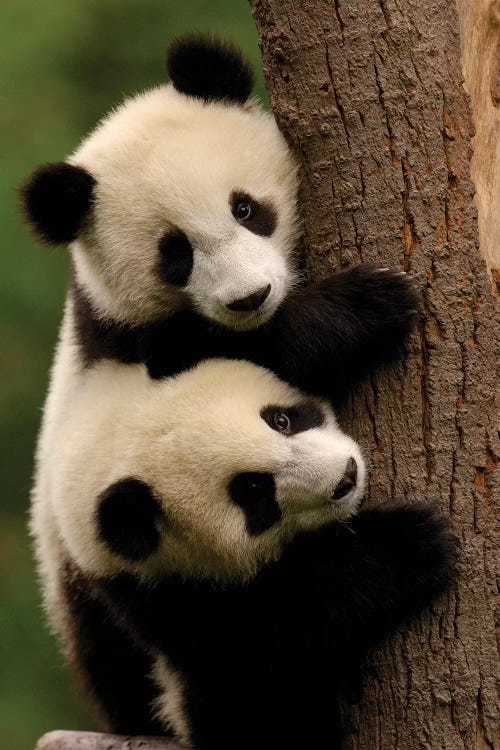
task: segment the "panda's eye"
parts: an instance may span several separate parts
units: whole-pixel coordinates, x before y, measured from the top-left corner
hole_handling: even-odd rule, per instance
[[[273,425],[276,430],[284,434],[289,434],[291,429],[291,423],[289,417],[281,412],[277,413],[273,416]]]
[[[270,405],[261,410],[261,418],[266,422],[269,427],[283,435],[289,436],[295,434],[295,421],[292,425],[293,411],[293,407],[277,406]]]
[[[293,436],[305,431],[320,427],[326,424],[326,418],[319,402],[311,398],[307,398],[294,405],[267,405],[261,410],[260,415],[270,428],[286,436]]]
[[[234,213],[236,218],[240,221],[244,221],[249,219],[252,215],[252,208],[249,202],[244,200],[241,200],[236,204]]]
[[[278,218],[277,211],[271,200],[265,199],[257,199],[244,190],[233,190],[229,198],[230,209],[233,216],[239,224],[247,230],[259,236],[266,237],[270,237],[276,229]]]

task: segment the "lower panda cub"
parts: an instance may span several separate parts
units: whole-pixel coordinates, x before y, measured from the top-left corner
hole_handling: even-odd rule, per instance
[[[52,460],[51,511],[57,522],[50,544],[44,531],[45,505],[34,505],[32,523],[50,616],[111,730],[126,734],[170,734],[199,750],[267,748],[336,748],[340,740],[336,695],[355,678],[366,651],[445,590],[454,570],[455,543],[447,522],[426,506],[394,503],[357,512],[364,488],[366,468],[358,445],[341,431],[328,404],[291,388],[266,370],[244,361],[210,360],[169,381],[152,381],[142,365],[125,368],[109,361],[96,366],[75,399]],[[97,417],[92,407],[96,392],[104,405]]]

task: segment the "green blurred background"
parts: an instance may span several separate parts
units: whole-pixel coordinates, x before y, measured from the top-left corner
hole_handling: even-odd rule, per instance
[[[213,31],[239,43],[259,71],[257,93],[265,97],[256,35],[247,0],[41,0],[3,0],[0,9],[0,130],[1,146],[0,193],[1,238],[0,283],[0,460],[2,487],[0,506],[0,750],[30,750],[41,733],[56,728],[98,728],[63,667],[55,643],[44,622],[26,528],[34,445],[65,293],[68,259],[65,251],[40,248],[22,225],[15,188],[37,163],[65,158],[100,116],[127,94],[164,81],[164,52],[171,37],[192,30]]]

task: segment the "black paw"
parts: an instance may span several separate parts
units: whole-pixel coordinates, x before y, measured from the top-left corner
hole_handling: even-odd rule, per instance
[[[248,358],[270,368],[281,377],[294,385],[309,391],[326,395],[337,404],[341,403],[346,393],[368,373],[395,360],[401,353],[402,347],[416,322],[420,306],[420,296],[416,284],[403,272],[372,264],[362,264],[337,273],[292,292],[286,299],[271,321],[260,330],[267,339],[254,349],[258,356]]]
[[[421,306],[421,295],[415,281],[402,270],[375,264],[362,264],[342,272],[343,282],[351,299],[356,305],[356,312],[362,317],[366,327],[366,331],[376,336],[381,348],[396,349],[404,343],[416,323]]]
[[[358,514],[359,523],[366,536],[368,531],[379,554],[397,572],[398,576],[405,579],[409,594],[416,609],[429,603],[436,597],[445,591],[455,578],[459,548],[458,540],[454,533],[449,519],[427,503],[394,502],[367,509]]]

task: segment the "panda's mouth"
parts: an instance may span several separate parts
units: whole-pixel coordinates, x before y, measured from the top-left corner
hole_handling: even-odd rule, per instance
[[[283,525],[294,531],[298,531],[313,530],[332,523],[340,523],[348,521],[351,517],[357,513],[360,504],[346,495],[342,500],[332,501],[323,499],[323,502],[312,505],[307,508],[303,507],[302,508],[287,509],[283,516]]]
[[[335,495],[335,493],[330,496],[327,501],[327,506],[334,507],[338,505],[348,503],[355,496],[356,492],[356,487],[349,490],[339,497]]]
[[[228,311],[229,316],[233,317],[235,321],[247,322],[262,319],[267,319],[268,315],[267,308],[260,308],[259,310],[247,311]]]
[[[275,311],[275,306],[272,304],[266,304],[257,310],[247,311],[234,311],[224,308],[220,308],[219,324],[237,330],[248,330],[256,328],[265,323],[271,318]]]
[[[286,502],[280,503],[282,508],[284,517],[293,518],[312,516],[316,517],[318,514],[327,518],[343,517],[347,514],[350,515],[359,504],[361,498],[357,498],[357,488],[353,487],[340,498],[331,496],[318,497],[316,501],[310,501],[306,504],[299,505],[294,503]]]

